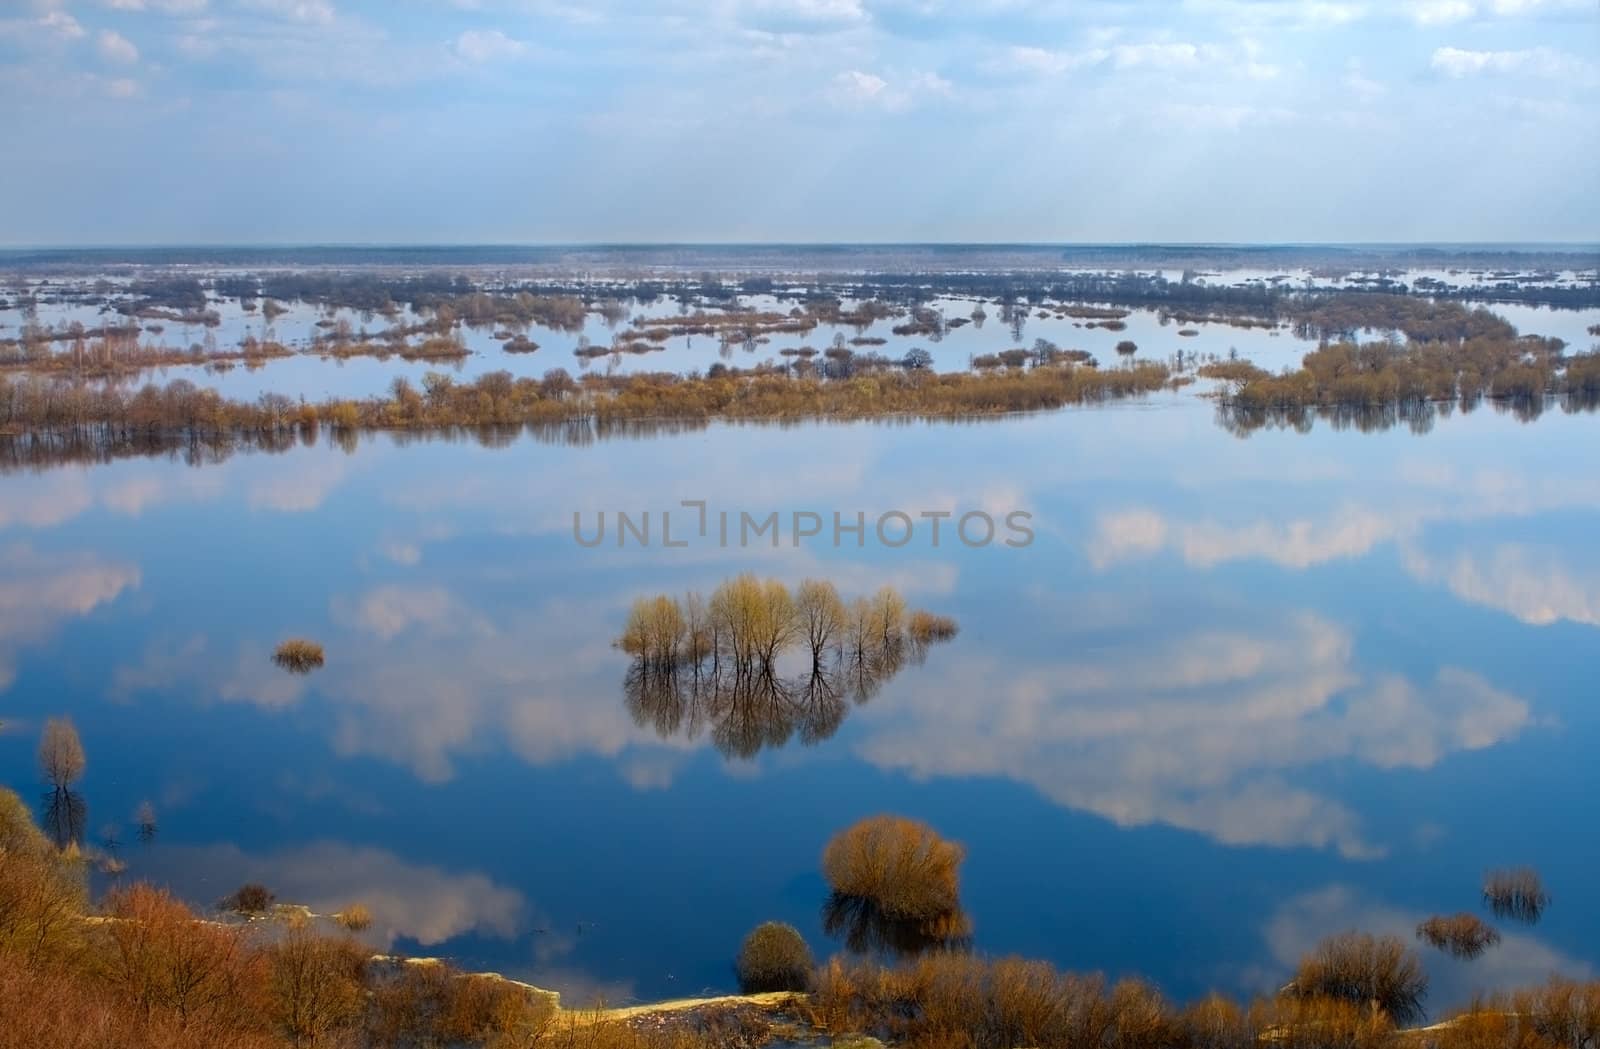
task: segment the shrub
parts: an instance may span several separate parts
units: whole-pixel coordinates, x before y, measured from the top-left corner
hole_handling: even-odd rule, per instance
[[[275,895],[263,885],[256,883],[246,883],[224,901],[224,905],[227,909],[243,914],[258,914],[266,911],[275,900]]]
[[[532,1034],[550,1021],[553,1011],[551,1001],[518,984],[490,974],[467,974],[448,964],[419,960],[399,963],[393,971],[375,976],[366,1030],[374,1046],[527,1045]]]
[[[1313,952],[1302,959],[1290,987],[1291,995],[1302,998],[1333,999],[1380,1010],[1397,1023],[1404,1024],[1421,1018],[1428,980],[1419,960],[1398,938],[1350,932],[1325,939]]]
[[[1536,923],[1551,900],[1537,872],[1527,867],[1490,872],[1485,878],[1483,888],[1483,899],[1496,916],[1531,924]]]
[[[955,619],[921,610],[917,610],[910,615],[908,626],[908,632],[912,642],[921,645],[950,640],[959,632],[959,627]]]
[[[1488,948],[1498,943],[1501,938],[1497,931],[1470,913],[1459,913],[1451,916],[1433,916],[1418,925],[1416,931],[1417,938],[1456,957],[1466,959],[1476,958]]]
[[[884,815],[865,819],[835,836],[826,846],[822,861],[823,873],[835,895],[869,901],[888,917],[902,919],[927,919],[956,911],[959,907],[959,868],[965,853],[959,845],[944,840],[927,825],[906,818]]]
[[[293,638],[280,643],[274,651],[273,661],[281,667],[293,673],[305,674],[324,665],[324,651],[321,644],[307,639]]]
[[[334,915],[334,920],[343,928],[351,932],[362,932],[371,927],[372,917],[368,908],[359,903],[351,905]]]
[[[188,908],[165,892],[142,884],[111,894],[104,909],[112,920],[96,927],[109,942],[104,961],[108,982],[145,1014],[161,1009],[177,1016],[182,1024],[198,1023],[222,1029],[247,1027],[261,1015],[260,1003],[252,992],[261,986],[260,957],[248,947],[241,928],[198,920]]]
[[[1116,345],[1116,351],[1119,355],[1130,356],[1137,352],[1138,347],[1134,341],[1130,340],[1121,340]]]
[[[0,953],[31,967],[52,966],[80,956],[86,946],[81,919],[87,896],[80,870],[58,852],[32,822],[27,807],[15,793],[0,788]]]
[[[792,925],[776,922],[766,922],[756,927],[744,940],[737,959],[736,969],[741,989],[746,993],[773,991],[804,991],[808,987],[814,962],[810,949],[799,932]]]
[[[365,952],[351,941],[318,936],[304,926],[293,928],[268,950],[268,1012],[279,1028],[298,1046],[318,1046],[337,1043],[340,1037],[354,1032],[361,1018],[364,1005]]]

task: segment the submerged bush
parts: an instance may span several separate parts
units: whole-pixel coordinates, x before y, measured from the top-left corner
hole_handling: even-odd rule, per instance
[[[778,922],[766,922],[756,927],[744,940],[737,959],[736,968],[741,990],[746,993],[777,991],[805,991],[809,985],[814,962],[811,952],[803,937],[792,925]]]
[[[965,853],[959,845],[944,840],[927,825],[909,819],[885,815],[865,819],[832,838],[823,853],[823,873],[832,891],[822,913],[827,934],[842,937],[851,951],[908,955],[966,946],[972,930],[959,902],[959,868]]]
[[[1531,868],[1523,868],[1493,871],[1484,877],[1483,898],[1496,916],[1531,924],[1536,923],[1551,900],[1537,872]]]
[[[243,885],[224,901],[224,905],[230,910],[243,914],[258,914],[266,911],[275,902],[275,895],[263,885],[256,883],[248,883]]]
[[[1405,1024],[1422,1018],[1428,979],[1418,959],[1399,939],[1391,936],[1375,937],[1369,934],[1351,932],[1327,938],[1310,954],[1302,959],[1290,987],[1292,997],[1335,999],[1380,1010],[1396,1023]]]
[[[333,916],[336,923],[350,932],[363,932],[372,926],[372,916],[368,908],[358,903],[347,907]]]
[[[822,871],[834,894],[870,901],[888,917],[910,919],[933,918],[959,909],[959,868],[965,856],[962,847],[941,838],[930,826],[907,818],[883,815],[863,820],[836,835],[824,848]]]
[[[1469,959],[1477,957],[1490,947],[1500,942],[1499,932],[1472,914],[1463,912],[1450,916],[1435,915],[1417,925],[1416,934],[1419,939],[1458,958]]]
[[[303,674],[322,667],[324,663],[324,651],[322,645],[314,641],[301,638],[293,638],[282,642],[275,649],[273,659],[276,664],[290,672]]]
[[[911,614],[908,625],[908,633],[914,643],[924,645],[935,642],[951,640],[960,630],[955,618],[918,610]]]

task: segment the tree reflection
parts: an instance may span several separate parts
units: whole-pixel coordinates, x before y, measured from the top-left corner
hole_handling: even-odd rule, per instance
[[[45,796],[45,828],[58,849],[64,849],[73,844],[83,843],[88,813],[86,802],[81,794],[63,785],[51,789]]]
[[[824,904],[822,914],[824,933],[842,940],[849,951],[860,954],[874,954],[908,957],[932,951],[965,950],[970,947],[972,930],[970,919],[961,909],[950,910],[929,918],[911,919],[890,917],[874,901],[861,897],[832,893]]]
[[[852,702],[865,703],[905,664],[905,656],[871,657],[835,650],[802,674],[786,676],[758,660],[710,659],[688,666],[635,659],[623,679],[626,706],[635,723],[665,739],[677,736],[695,740],[708,732],[711,742],[723,756],[751,759],[767,748],[778,749],[797,737],[803,745],[814,745],[832,737],[842,725]]]

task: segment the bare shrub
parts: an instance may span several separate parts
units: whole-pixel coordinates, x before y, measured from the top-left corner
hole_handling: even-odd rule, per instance
[[[1251,1027],[1260,1033],[1260,1044],[1278,1049],[1391,1049],[1395,1023],[1388,1013],[1365,1004],[1337,998],[1311,996],[1282,998],[1272,1002],[1258,1003],[1251,1010]]]
[[[365,952],[351,941],[319,936],[304,927],[294,927],[267,951],[269,971],[267,1012],[277,1026],[296,1046],[311,1047],[331,1045],[356,1031],[363,1012]]]
[[[1464,912],[1449,916],[1436,915],[1418,924],[1416,931],[1417,938],[1457,958],[1470,959],[1478,957],[1490,947],[1499,943],[1501,938],[1499,932],[1471,914]]]
[[[960,630],[955,619],[921,610],[917,610],[911,613],[908,624],[908,634],[913,643],[925,646],[932,643],[947,641],[954,638]]]
[[[256,994],[261,985],[261,959],[247,945],[242,928],[197,920],[188,908],[165,892],[145,885],[136,885],[108,896],[104,909],[112,920],[97,927],[110,943],[104,953],[108,981],[148,1017],[158,1011],[171,1012],[184,1027],[192,1022],[216,1029],[235,1029],[249,1026],[262,1012]]]
[[[1428,979],[1418,959],[1399,939],[1391,936],[1377,937],[1365,933],[1350,932],[1327,938],[1301,961],[1290,988],[1292,996],[1316,999],[1334,999],[1382,1011],[1396,1023],[1405,1024],[1422,1018]]]
[[[534,1035],[548,1024],[554,1011],[552,1003],[523,986],[490,974],[467,974],[450,965],[431,961],[401,962],[393,972],[374,978],[366,1030],[374,1047],[412,1047],[470,1045],[529,1045]]]
[[[357,933],[365,931],[372,926],[372,916],[368,908],[360,903],[350,905],[334,915],[334,921],[348,931]]]
[[[743,941],[736,963],[736,970],[741,989],[747,993],[774,991],[804,991],[808,987],[814,963],[810,949],[801,935],[792,925],[776,922],[766,922],[756,927]]]
[[[224,908],[243,914],[258,914],[266,911],[275,901],[275,894],[259,883],[246,883],[223,901]]]
[[[1550,902],[1550,898],[1537,872],[1530,867],[1492,871],[1486,875],[1483,886],[1483,899],[1496,916],[1530,924],[1536,923]]]
[[[45,724],[38,752],[40,769],[46,783],[56,790],[63,791],[81,776],[86,766],[86,758],[78,733],[70,719],[49,719]]]
[[[60,965],[81,956],[86,946],[81,918],[87,897],[81,868],[63,857],[33,824],[27,807],[15,793],[0,789],[0,955],[15,959],[25,966],[44,968]]]

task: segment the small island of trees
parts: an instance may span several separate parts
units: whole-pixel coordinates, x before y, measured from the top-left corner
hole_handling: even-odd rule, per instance
[[[954,619],[922,610],[909,611],[903,595],[889,586],[847,604],[830,581],[806,580],[792,590],[781,582],[744,573],[719,585],[709,598],[697,593],[640,598],[633,604],[617,646],[633,658],[623,682],[627,705],[636,722],[666,737],[681,733],[694,736],[708,728],[714,745],[727,756],[752,757],[763,749],[782,745],[796,735],[808,745],[832,737],[853,703],[864,703],[908,664],[922,661],[931,646],[950,640],[959,632]]]

